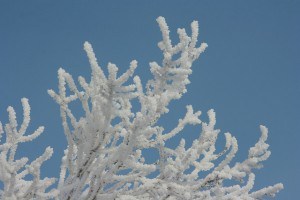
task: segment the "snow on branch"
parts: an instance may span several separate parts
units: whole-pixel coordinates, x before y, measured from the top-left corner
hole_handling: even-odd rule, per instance
[[[0,179],[4,186],[3,190],[0,190],[0,198],[12,200],[16,199],[51,199],[58,195],[58,191],[54,189],[48,192],[45,190],[55,182],[55,178],[47,178],[41,179],[40,172],[41,165],[52,156],[54,150],[50,147],[47,147],[43,155],[36,159],[30,163],[28,163],[28,158],[24,157],[18,159],[14,158],[19,144],[25,142],[31,141],[38,137],[43,131],[44,127],[40,127],[31,134],[25,135],[27,129],[30,121],[30,108],[27,98],[21,100],[23,108],[23,121],[19,129],[15,111],[13,107],[8,107],[9,122],[5,125],[4,130],[1,121],[0,124],[0,139],[2,139],[1,135],[5,134],[5,140],[0,140]],[[33,179],[29,180],[25,176],[32,175]]]
[[[187,112],[184,118],[179,120],[177,126],[169,132],[165,132],[163,127],[157,123],[161,116],[167,113],[169,104],[172,100],[180,99],[187,90],[186,86],[190,83],[189,76],[192,72],[191,67],[193,63],[207,47],[206,43],[198,44],[198,21],[191,22],[191,37],[186,33],[185,29],[177,29],[179,40],[178,44],[173,45],[171,40],[169,27],[163,17],[158,17],[157,21],[162,34],[162,41],[157,44],[163,54],[162,63],[150,62],[150,71],[153,76],[144,86],[138,76],[134,76],[134,72],[137,66],[137,61],[133,60],[125,73],[118,75],[118,67],[112,63],[107,64],[108,72],[107,76],[100,66],[90,43],[85,42],[84,47],[91,66],[91,79],[89,83],[81,75],[78,79],[79,88],[72,76],[63,69],[58,70],[58,92],[48,91],[49,95],[59,104],[62,122],[68,145],[62,160],[61,170],[58,187],[59,195],[55,198],[68,200],[83,199],[89,200],[96,199],[199,199],[261,199],[266,195],[273,195],[283,188],[282,183],[252,192],[255,178],[253,169],[261,167],[261,162],[267,159],[270,154],[266,143],[267,135],[267,129],[261,125],[262,135],[257,144],[249,150],[249,157],[241,163],[230,164],[238,150],[237,140],[229,133],[225,133],[226,143],[223,151],[217,153],[215,145],[220,130],[216,129],[216,113],[212,110],[208,111],[209,122],[200,121],[200,111],[194,111],[191,105],[187,106]],[[187,124],[196,125],[201,125],[202,129],[198,137],[190,147],[186,147],[184,138],[176,148],[166,147],[165,142],[182,132]],[[70,105],[71,101],[80,101],[85,114],[78,118],[73,114]],[[159,158],[153,163],[149,163],[143,156],[143,150],[148,149],[158,152]],[[10,110],[11,132],[16,129],[14,112]],[[133,112],[132,100],[137,100],[140,104],[140,110]],[[231,186],[223,184],[224,180],[229,180]],[[26,120],[22,126],[26,126]],[[241,183],[246,180],[246,184]]]
[[[209,122],[204,122],[200,119],[201,111],[194,111],[192,106],[188,104],[186,114],[171,131],[166,132],[162,126],[157,123],[161,116],[168,113],[168,107],[170,102],[181,98],[183,94],[187,91],[193,63],[207,47],[206,42],[197,46],[199,29],[197,20],[191,23],[191,35],[189,36],[184,29],[177,29],[179,40],[178,44],[173,45],[171,40],[169,27],[163,17],[158,17],[157,21],[162,34],[162,40],[157,44],[163,54],[163,59],[160,64],[153,62],[149,62],[150,70],[153,76],[144,86],[139,77],[134,74],[137,64],[136,59],[130,62],[128,70],[119,76],[117,66],[112,63],[107,63],[108,75],[104,73],[98,62],[91,44],[87,42],[83,43],[91,68],[91,76],[90,83],[80,76],[77,84],[71,75],[62,68],[58,69],[58,92],[48,90],[49,95],[59,104],[62,124],[68,145],[62,158],[61,167],[57,188],[49,191],[49,187],[55,183],[55,178],[47,178],[41,179],[41,165],[53,155],[53,149],[48,146],[42,155],[29,163],[29,159],[25,157],[19,158],[15,156],[20,143],[32,141],[43,132],[44,127],[39,127],[31,134],[25,134],[30,122],[30,107],[26,97],[21,100],[23,108],[23,121],[19,127],[15,111],[12,107],[8,107],[8,123],[3,126],[0,121],[0,180],[3,184],[3,189],[0,189],[0,198],[10,200],[24,199],[91,200],[101,199],[112,200],[169,199],[167,200],[197,199],[201,200],[262,199],[266,196],[274,196],[284,187],[281,183],[263,188],[257,191],[253,190],[255,179],[254,169],[262,168],[262,162],[268,159],[271,153],[266,142],[268,135],[268,129],[260,125],[261,136],[256,144],[250,148],[247,160],[231,164],[238,150],[237,139],[229,133],[225,133],[225,147],[220,153],[216,149],[216,141],[221,131],[216,128],[216,113],[212,110],[207,111]],[[198,125],[202,128],[198,138],[194,140],[191,146],[187,147],[185,140],[181,139],[179,145],[172,148],[164,144],[183,131],[187,125]],[[70,105],[74,101],[80,102],[84,112],[80,117],[74,115]],[[148,149],[159,154],[156,161],[151,163],[145,158],[143,151]],[[135,111],[133,101],[139,101],[140,109]]]

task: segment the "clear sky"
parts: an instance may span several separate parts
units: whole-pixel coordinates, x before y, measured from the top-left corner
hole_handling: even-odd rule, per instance
[[[184,113],[186,104],[192,104],[194,108],[203,112],[203,119],[208,118],[204,115],[210,108],[214,108],[217,115],[217,127],[224,132],[228,131],[238,138],[239,150],[236,160],[240,161],[247,156],[247,151],[260,137],[259,124],[266,125],[269,129],[269,142],[272,155],[264,164],[264,168],[256,171],[256,189],[282,181],[285,187],[275,199],[297,199],[299,191],[300,169],[299,144],[300,140],[300,58],[299,54],[300,40],[300,0],[232,1],[195,0],[185,1],[174,0],[164,1],[144,1],[138,0],[118,1],[79,1],[75,0],[55,1],[31,0],[21,1],[1,0],[0,5],[0,118],[3,123],[7,122],[6,108],[10,105],[14,106],[21,117],[21,97],[29,98],[32,110],[32,120],[30,131],[42,124],[46,127],[45,132],[36,141],[21,146],[19,154],[33,158],[41,154],[48,145],[54,147],[55,153],[51,159],[44,164],[42,176],[58,177],[60,161],[66,142],[61,125],[58,105],[47,95],[47,89],[57,89],[57,70],[61,66],[75,77],[82,75],[89,78],[90,69],[83,47],[83,42],[88,41],[92,43],[101,66],[105,67],[108,61],[118,64],[121,72],[126,70],[131,60],[136,59],[139,63],[136,73],[145,79],[149,78],[148,61],[161,61],[161,53],[156,44],[161,40],[160,32],[155,20],[158,16],[165,16],[175,41],[177,27],[189,28],[190,22],[198,19],[200,27],[200,40],[208,43],[208,49],[194,65],[188,92],[181,100],[171,104],[172,111],[162,119],[162,124],[167,122],[166,129],[170,129]],[[181,135],[191,142],[199,132],[199,127],[189,129]],[[220,145],[224,137],[220,136]]]

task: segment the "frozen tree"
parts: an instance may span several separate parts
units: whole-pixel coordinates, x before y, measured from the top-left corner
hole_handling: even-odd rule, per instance
[[[45,154],[27,166],[27,158],[14,161],[14,155],[18,143],[32,140],[42,132],[41,127],[33,135],[23,136],[29,121],[29,106],[26,100],[22,100],[24,109],[24,121],[18,132],[13,108],[9,107],[9,122],[5,127],[7,138],[0,147],[1,154],[0,167],[0,179],[4,184],[4,189],[1,193],[3,199],[52,199],[68,200],[83,199],[90,200],[103,199],[107,200],[114,199],[122,200],[159,199],[177,200],[186,199],[220,199],[224,200],[241,199],[253,200],[275,195],[284,186],[280,183],[253,192],[255,176],[252,169],[263,167],[261,163],[270,156],[269,146],[266,142],[268,131],[265,126],[260,127],[262,135],[256,144],[249,151],[248,158],[241,162],[231,163],[238,149],[237,140],[229,133],[225,133],[226,140],[224,150],[220,152],[216,152],[215,142],[221,130],[215,129],[216,120],[214,110],[208,110],[209,121],[203,123],[200,119],[201,111],[194,112],[192,105],[188,105],[186,114],[183,118],[178,120],[178,125],[168,132],[158,123],[159,118],[168,112],[169,103],[173,100],[179,99],[187,91],[186,87],[190,82],[188,77],[192,72],[191,68],[192,64],[206,48],[207,44],[203,43],[197,48],[198,24],[195,20],[191,25],[191,36],[187,35],[185,29],[178,29],[179,41],[177,45],[172,45],[169,34],[169,29],[163,17],[159,17],[157,21],[161,30],[163,39],[158,45],[163,53],[163,60],[161,64],[150,62],[150,70],[153,76],[144,87],[138,76],[132,77],[137,66],[137,61],[133,60],[126,72],[118,76],[118,68],[115,64],[107,63],[108,75],[106,76],[97,61],[91,45],[87,41],[83,44],[91,66],[91,81],[86,81],[82,76],[78,78],[79,88],[71,75],[62,69],[58,69],[58,92],[48,91],[50,95],[59,105],[64,131],[68,144],[63,156],[57,188],[48,192],[44,190],[55,181],[48,178],[41,180],[39,174],[41,164],[51,156],[52,152],[51,148],[47,148]],[[190,124],[202,126],[198,139],[194,140],[191,146],[187,146],[183,138],[175,149],[164,144],[183,130],[185,126]],[[143,149],[151,149],[159,153],[159,158],[153,163],[146,162],[143,153]],[[84,113],[80,118],[72,112],[71,107],[73,101],[79,102],[82,106]],[[23,180],[26,174],[32,174],[34,179],[30,181]],[[139,102],[138,108],[133,109],[135,100]]]

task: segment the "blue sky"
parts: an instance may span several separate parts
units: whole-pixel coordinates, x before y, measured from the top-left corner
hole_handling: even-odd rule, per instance
[[[58,105],[48,96],[47,89],[57,89],[57,70],[61,66],[75,77],[82,75],[88,78],[90,71],[88,61],[83,50],[83,42],[88,41],[92,43],[101,66],[105,67],[108,61],[118,64],[121,72],[126,70],[131,60],[136,59],[139,63],[136,73],[145,79],[149,78],[148,62],[161,60],[161,53],[156,44],[161,40],[161,35],[155,20],[158,16],[164,16],[171,30],[172,38],[176,41],[176,28],[181,27],[189,28],[190,21],[198,20],[200,28],[200,41],[206,41],[209,46],[207,50],[194,65],[188,92],[181,100],[171,104],[171,112],[162,119],[162,123],[167,123],[166,129],[170,129],[184,113],[186,104],[192,104],[194,108],[203,112],[203,119],[207,119],[205,114],[210,108],[214,108],[217,114],[217,127],[224,132],[228,131],[238,138],[239,150],[236,160],[241,161],[246,157],[248,149],[257,141],[260,135],[259,128],[260,123],[269,127],[269,142],[272,155],[261,170],[256,171],[256,189],[279,182],[284,183],[285,189],[279,193],[276,199],[297,199],[300,174],[299,146],[300,136],[300,59],[299,52],[300,36],[300,1],[295,0],[235,1],[216,1],[200,0],[181,1],[177,0],[167,1],[140,1],[136,0],[120,1],[48,1],[34,0],[13,2],[8,0],[3,0],[0,4],[0,103],[1,122],[7,122],[6,108],[10,105],[14,106],[21,117],[21,97],[29,98],[32,110],[32,120],[30,131],[42,124],[47,128],[40,138],[29,144],[22,145],[18,154],[34,158],[41,154],[46,146],[51,145],[55,151],[54,156],[44,164],[43,176],[58,176],[60,159],[66,144],[60,120]],[[190,127],[181,135],[191,142],[199,132],[199,127]],[[224,138],[220,135],[220,145]]]

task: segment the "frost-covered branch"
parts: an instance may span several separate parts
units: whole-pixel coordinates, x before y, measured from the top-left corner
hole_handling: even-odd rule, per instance
[[[16,159],[15,155],[19,144],[25,142],[30,142],[39,136],[44,131],[44,127],[39,127],[36,131],[29,135],[25,135],[27,129],[30,121],[30,108],[27,98],[22,98],[23,112],[23,121],[19,129],[15,111],[12,107],[8,107],[9,122],[4,127],[4,131],[1,121],[0,124],[0,180],[4,186],[3,190],[0,190],[0,198],[4,200],[7,199],[11,200],[38,199],[51,199],[58,195],[58,191],[54,189],[48,192],[45,190],[55,182],[55,178],[47,178],[41,179],[40,172],[41,165],[52,156],[53,151],[51,147],[47,147],[43,155],[36,159],[30,163],[28,163],[28,158],[24,157]],[[25,176],[32,175],[33,179],[29,180]],[[5,134],[5,138],[3,141],[2,135]]]
[[[223,151],[217,153],[215,145],[220,130],[215,129],[216,122],[215,113],[212,109],[208,112],[209,120],[208,124],[199,119],[201,112],[194,112],[192,106],[187,106],[187,113],[170,132],[165,132],[163,127],[159,126],[157,122],[161,116],[169,111],[168,106],[171,101],[178,99],[187,91],[186,87],[190,82],[188,78],[192,72],[191,67],[193,63],[206,48],[206,43],[197,46],[198,30],[198,24],[195,20],[191,25],[191,36],[187,35],[185,29],[178,29],[179,43],[173,46],[170,38],[169,29],[163,17],[159,17],[157,21],[161,30],[163,39],[158,45],[164,55],[161,65],[156,62],[150,62],[150,70],[153,76],[144,87],[138,76],[132,77],[137,66],[137,61],[133,60],[126,72],[118,77],[118,68],[115,64],[109,63],[107,76],[99,65],[91,45],[87,41],[83,44],[91,66],[91,79],[88,83],[83,77],[78,77],[79,87],[75,84],[73,77],[63,69],[59,69],[58,74],[59,85],[57,93],[52,90],[47,91],[59,105],[61,114],[62,122],[68,145],[62,160],[61,170],[58,187],[60,193],[57,199],[90,199],[188,199],[260,199],[267,195],[273,195],[284,187],[279,184],[256,191],[252,191],[255,177],[253,170],[261,166],[261,162],[267,159],[270,154],[266,143],[267,129],[261,125],[262,136],[256,145],[250,149],[248,159],[232,166],[231,162],[238,150],[237,140],[229,133],[225,133],[226,143]],[[177,135],[189,124],[202,126],[202,131],[190,147],[186,147],[184,139],[176,148],[166,147],[165,142]],[[149,164],[143,156],[143,150],[150,148],[159,153],[159,158],[155,163]],[[74,101],[80,101],[84,114],[80,117],[74,115],[69,104]],[[133,100],[138,100],[141,108],[137,112],[133,112]],[[224,186],[223,180],[229,180],[232,186]],[[242,184],[243,179],[247,184]]]

